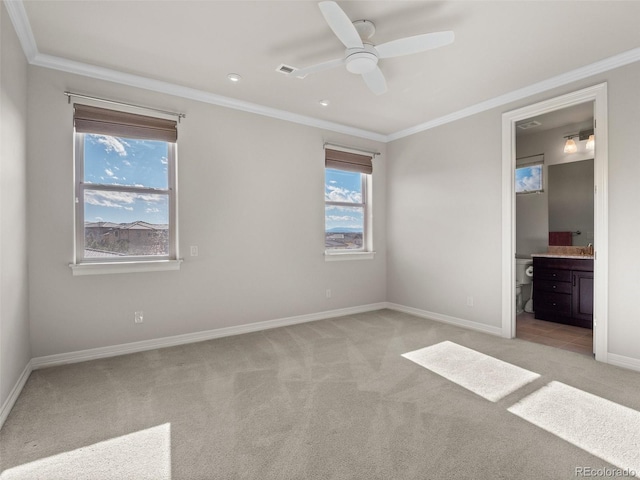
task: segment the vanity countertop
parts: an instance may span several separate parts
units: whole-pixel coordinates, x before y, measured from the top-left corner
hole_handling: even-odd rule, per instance
[[[535,254],[531,254],[531,257],[536,257],[557,258],[580,259],[594,259],[594,255],[574,255],[570,254],[550,253],[537,253]]]

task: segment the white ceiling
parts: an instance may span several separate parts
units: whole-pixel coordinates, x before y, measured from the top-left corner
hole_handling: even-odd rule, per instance
[[[398,58],[381,60],[379,64],[387,79],[388,92],[377,97],[367,89],[360,77],[340,68],[314,74],[301,80],[275,72],[280,63],[301,67],[342,56],[345,49],[329,29],[315,1],[125,1],[88,1],[26,0],[22,3],[39,58],[52,56],[60,64],[70,60],[194,89],[204,94],[215,94],[216,103],[264,108],[364,130],[381,139],[398,137],[482,105],[516,99],[518,92],[534,93],[616,65],[605,59],[628,51],[625,62],[640,60],[640,41],[640,1],[338,1],[351,20],[366,19],[375,22],[378,31],[371,40],[378,44],[401,37],[452,29],[457,37],[454,43],[436,50]],[[244,77],[239,84],[231,84],[226,77],[231,71]],[[330,100],[327,108],[318,105],[321,99]]]

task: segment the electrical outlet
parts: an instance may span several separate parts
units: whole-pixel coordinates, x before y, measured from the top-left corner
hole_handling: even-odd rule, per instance
[[[472,307],[474,306],[474,300],[472,296],[468,296],[466,302],[467,306]]]
[[[327,289],[326,292],[326,298],[328,299],[332,297],[332,294],[331,289]]]
[[[194,257],[198,256],[198,246],[190,246],[190,256]]]
[[[144,322],[144,316],[143,311],[136,311],[134,315],[134,323],[138,324]]]

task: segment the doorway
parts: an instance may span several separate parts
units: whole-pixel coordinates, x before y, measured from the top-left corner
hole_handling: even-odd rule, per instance
[[[595,133],[597,140],[594,155],[594,216],[593,243],[595,247],[594,260],[593,344],[596,360],[606,362],[607,356],[607,273],[608,269],[607,218],[607,169],[608,165],[607,144],[606,83],[599,85],[525,107],[503,114],[502,126],[503,130],[502,173],[503,192],[502,249],[502,335],[507,338],[514,338],[516,331],[515,258],[516,254],[516,200],[515,187],[516,149],[516,129],[519,122],[593,101],[593,113]]]
[[[576,310],[575,316],[572,310],[573,290],[567,281],[544,280],[532,282],[532,256],[555,250],[554,254],[577,255],[589,252],[594,242],[594,182],[593,141],[587,141],[593,133],[594,102],[591,101],[516,122],[516,167],[515,174],[516,206],[516,338],[593,356],[593,334],[590,314]],[[589,307],[592,289],[585,284],[583,288],[577,289],[575,293],[583,299],[579,306]],[[577,264],[587,265],[593,262],[578,259]],[[534,286],[536,293],[535,314],[533,308]],[[592,280],[592,272],[583,272]],[[568,136],[572,140],[567,148]],[[528,269],[529,276],[523,272]]]

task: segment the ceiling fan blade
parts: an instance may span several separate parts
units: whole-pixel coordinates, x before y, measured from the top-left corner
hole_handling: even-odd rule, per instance
[[[333,1],[324,1],[319,3],[319,7],[327,23],[339,40],[348,48],[363,48],[363,43],[357,31],[352,22],[342,9]]]
[[[379,55],[379,58],[387,58],[413,54],[447,45],[453,42],[455,37],[453,31],[440,32],[424,34],[400,39],[381,44],[375,47]]]
[[[385,78],[380,68],[376,66],[376,68],[368,73],[362,74],[362,76],[366,84],[373,93],[377,95],[381,95],[387,91],[387,86]]]
[[[314,73],[325,70],[331,69],[344,64],[344,58],[339,58],[314,65],[300,69],[294,70],[293,75],[298,78],[303,78],[309,74]]]

